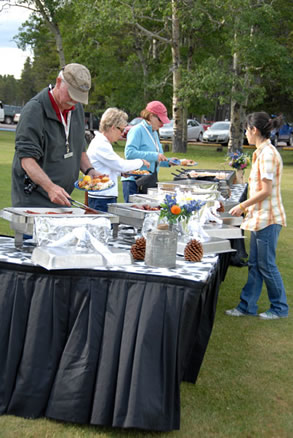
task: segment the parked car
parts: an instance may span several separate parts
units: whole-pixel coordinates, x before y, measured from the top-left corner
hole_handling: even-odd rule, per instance
[[[15,113],[14,117],[13,118],[13,123],[17,124],[19,121],[20,117],[20,113]]]
[[[293,127],[291,123],[285,122],[279,129],[275,129],[271,131],[270,138],[271,141],[274,146],[277,147],[279,142],[284,142],[289,146],[293,146]],[[246,132],[245,130],[244,135],[243,145],[244,144],[248,144],[248,142],[245,134]]]
[[[214,122],[215,121],[204,121],[206,122],[202,123],[202,125],[204,129],[204,131],[208,129]]]
[[[98,130],[99,128],[99,118],[94,114],[90,112],[85,112],[85,129],[88,130]]]
[[[133,119],[130,122],[125,128],[121,136],[122,136],[122,138],[126,139],[128,133],[131,128],[138,124],[142,121],[142,119],[141,117],[137,117]]]
[[[193,119],[188,119],[187,122],[187,139],[189,140],[202,141],[204,130],[202,124],[200,124],[197,120]],[[159,135],[161,139],[170,139],[173,137],[174,121],[175,120],[171,120],[170,123],[166,124],[161,128],[159,130]]]
[[[205,142],[209,142],[220,143],[224,145],[228,145],[228,143],[230,135],[230,122],[228,121],[220,121],[214,123],[204,132],[203,137],[203,141]]]
[[[278,129],[274,129],[271,133],[270,137],[272,144],[276,147],[278,146],[278,142],[284,142],[289,146],[293,146],[293,129],[292,125],[287,122],[286,122]]]
[[[0,123],[11,124],[14,122],[14,117],[16,113],[20,113],[23,107],[15,105],[10,105],[4,104],[1,100],[0,102]]]

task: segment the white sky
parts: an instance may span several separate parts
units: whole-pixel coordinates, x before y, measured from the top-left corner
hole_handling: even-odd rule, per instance
[[[29,50],[25,51],[18,49],[16,43],[11,39],[18,33],[18,29],[22,23],[26,21],[29,15],[29,11],[24,8],[15,7],[11,7],[0,12],[0,75],[12,75],[17,79],[19,79],[25,62],[28,56],[32,55]]]

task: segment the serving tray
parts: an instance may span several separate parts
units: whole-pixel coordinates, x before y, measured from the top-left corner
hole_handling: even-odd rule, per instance
[[[237,251],[233,249],[232,250],[230,241],[226,239],[222,239],[214,237],[209,237],[211,238],[207,241],[202,242],[203,249],[204,255],[212,254],[216,254],[229,252],[233,252]],[[184,255],[184,250],[187,242],[178,241],[177,246],[177,254],[182,255]]]

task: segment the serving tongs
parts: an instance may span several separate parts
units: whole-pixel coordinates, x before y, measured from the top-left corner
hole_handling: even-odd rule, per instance
[[[86,205],[82,203],[71,198],[70,197],[70,202],[73,207],[81,208],[82,209],[89,213],[98,214],[100,214],[100,211],[94,209],[89,207]]]

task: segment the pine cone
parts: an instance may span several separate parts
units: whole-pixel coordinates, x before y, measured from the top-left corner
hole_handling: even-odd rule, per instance
[[[135,260],[144,260],[145,256],[146,243],[146,239],[143,237],[136,239],[136,243],[131,246],[131,250],[130,250],[132,255]]]
[[[185,245],[184,254],[185,260],[189,261],[198,262],[202,259],[203,255],[203,248],[201,242],[198,241],[194,239],[193,239],[188,242],[186,246]]]

